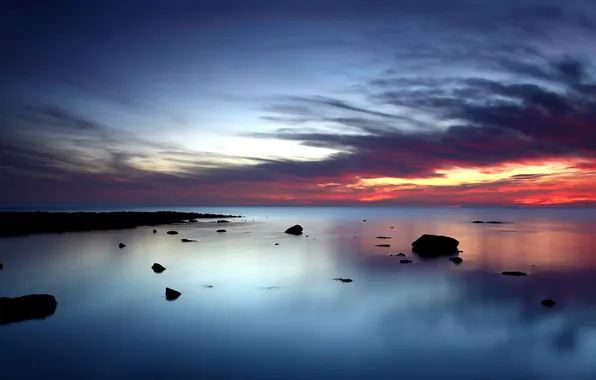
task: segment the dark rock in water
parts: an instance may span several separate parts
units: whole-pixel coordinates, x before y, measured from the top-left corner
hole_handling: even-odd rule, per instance
[[[354,281],[353,280],[348,278],[336,278],[333,280],[340,281],[345,283],[349,283]]]
[[[153,232],[154,234],[158,232],[157,231],[156,229],[153,229]]]
[[[393,237],[382,236],[378,236],[375,238],[380,239],[390,239]]]
[[[503,275],[512,276],[524,276],[528,275],[524,272],[516,271],[506,271],[502,272]]]
[[[222,233],[228,232],[224,229],[220,229],[215,232]]]
[[[3,268],[3,264],[1,262],[0,264],[0,270],[4,269]]]
[[[463,259],[459,257],[452,257],[448,259],[450,260],[456,264],[461,264],[463,261]]]
[[[308,238],[310,236],[308,235],[304,236]]]
[[[199,221],[196,219],[191,219],[187,222],[192,223],[196,223]]]
[[[557,303],[551,299],[546,299],[541,301],[541,304],[546,307],[552,307]]]
[[[440,255],[457,253],[458,249],[459,241],[451,237],[425,234],[412,243],[412,250],[422,256],[440,256]]]
[[[176,231],[167,231],[167,234],[172,235],[176,235],[179,233]]]
[[[483,221],[475,220],[477,221],[473,221],[472,223],[479,224],[485,223]]]
[[[170,288],[166,288],[165,292],[166,298],[168,301],[172,301],[175,300],[180,297],[181,293],[177,291]]]
[[[278,243],[273,244],[277,246],[280,244]]]
[[[411,263],[414,261],[407,259],[403,259],[399,261],[401,262],[399,263],[406,264]]]
[[[151,268],[156,273],[161,273],[166,270],[166,268],[162,266],[162,265],[158,263],[154,263]]]
[[[126,247],[126,245],[122,243],[119,243],[119,248],[121,249],[125,247]]]
[[[403,257],[407,256],[403,253],[399,253],[397,254],[392,254],[389,256]]]
[[[389,228],[394,229],[394,227],[392,226]]]
[[[15,298],[0,298],[0,325],[3,325],[16,322],[21,322],[26,320],[43,319],[54,314],[57,307],[57,302],[54,296],[46,294],[33,294]]]
[[[206,288],[213,288],[213,285],[205,285]]]
[[[364,219],[363,222],[366,222],[368,220]]]
[[[376,244],[378,245],[374,245],[377,247],[390,247],[390,244]]]
[[[217,220],[216,224],[217,223],[221,223],[219,224],[224,223],[229,223],[229,221],[227,220]]]
[[[301,235],[303,232],[303,227],[299,225],[294,225],[286,230],[285,233],[295,235]]]
[[[499,221],[489,221],[485,223],[492,224],[502,224],[505,222]]]
[[[183,238],[185,239],[181,239],[181,242],[185,243],[196,242],[198,241],[196,240],[187,239]]]

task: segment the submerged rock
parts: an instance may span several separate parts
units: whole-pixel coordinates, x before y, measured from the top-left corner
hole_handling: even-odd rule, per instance
[[[485,223],[492,224],[502,224],[505,222],[499,221],[489,221]]]
[[[2,270],[4,266],[2,265],[4,264],[0,263],[0,270]]]
[[[461,264],[463,261],[463,259],[459,257],[452,257],[448,259],[456,264]]]
[[[151,268],[156,273],[161,273],[166,270],[166,268],[162,266],[162,265],[158,263],[154,263]]]
[[[353,282],[353,280],[348,278],[335,278],[334,280],[342,282],[347,283]]]
[[[397,254],[390,254],[390,256],[403,257],[407,256],[403,253],[399,253]]]
[[[156,229],[153,229],[153,232],[154,234],[158,232],[157,231]]]
[[[524,272],[518,271],[506,271],[502,272],[503,275],[512,276],[524,276],[528,275]]]
[[[228,232],[224,229],[220,229],[215,232],[222,233]]]
[[[412,243],[412,250],[422,256],[437,256],[456,253],[458,252],[459,241],[451,237],[436,235],[425,234]]]
[[[125,247],[126,247],[126,245],[122,243],[119,243],[119,248],[121,249]]]
[[[167,234],[172,235],[176,235],[179,233],[176,231],[167,231]]]
[[[401,262],[399,263],[406,264],[411,263],[414,261],[407,259],[403,259],[399,261]]]
[[[303,227],[299,225],[295,225],[293,226],[288,228],[285,232],[285,233],[295,235],[301,235],[303,232]]]
[[[393,237],[383,236],[378,236],[375,238],[380,239],[390,239]]]
[[[557,303],[554,300],[550,299],[546,299],[541,301],[541,304],[546,307],[552,307]]]
[[[0,298],[0,325],[1,325],[35,319],[43,319],[54,314],[57,307],[57,302],[54,296],[46,294],[32,294],[14,298],[8,298],[4,297]]]
[[[165,292],[166,298],[168,301],[172,301],[175,300],[180,297],[181,293],[175,290],[170,288],[166,288]]]
[[[199,221],[196,219],[191,219],[187,222],[192,223],[196,223]]]
[[[278,243],[273,244],[277,246],[280,244]]]
[[[483,221],[475,220],[477,221],[473,221],[472,223],[479,224],[485,223]]]
[[[183,238],[182,240],[181,238],[181,242],[185,243],[196,242],[198,241],[196,240],[187,239]]]
[[[390,247],[390,244],[377,244],[374,246],[379,247]]]
[[[219,224],[224,223],[229,223],[229,221],[227,220],[217,220],[216,223],[221,223]]]

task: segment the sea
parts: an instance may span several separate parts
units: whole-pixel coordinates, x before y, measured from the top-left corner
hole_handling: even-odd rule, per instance
[[[48,234],[0,238],[0,298],[39,293],[53,294],[59,302],[55,314],[43,319],[0,325],[0,379],[39,379],[223,379],[254,380],[410,379],[596,380],[596,210],[555,208],[228,207],[161,207],[128,210],[152,211],[163,210],[243,215],[224,225],[208,220],[186,224],[152,227],[121,230]],[[424,233],[456,237],[463,262],[459,266],[446,257],[423,259],[412,252],[411,243]],[[285,234],[285,229],[298,223],[305,229],[302,237]],[[176,301],[165,300],[166,286],[183,293]],[[159,263],[168,269],[158,275],[151,270],[152,263]],[[503,276],[502,271],[526,271],[523,277]],[[541,305],[544,298],[556,301],[554,308]],[[474,220],[505,222],[500,224],[474,224]],[[198,240],[193,243],[181,243],[182,238]],[[167,230],[177,230],[179,235],[167,235]],[[334,278],[350,278],[353,282],[342,282]]]

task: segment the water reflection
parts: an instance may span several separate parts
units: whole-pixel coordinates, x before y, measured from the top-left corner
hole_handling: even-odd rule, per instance
[[[10,378],[65,377],[100,379],[118,374],[126,378],[215,379],[396,379],[480,378],[487,379],[593,379],[596,375],[593,354],[596,348],[596,279],[591,250],[596,240],[586,230],[587,221],[582,218],[574,230],[574,220],[513,217],[514,225],[473,225],[469,221],[483,218],[467,213],[443,215],[426,222],[412,213],[403,218],[385,214],[320,215],[316,217],[275,218],[249,223],[230,223],[227,234],[216,234],[217,226],[197,224],[176,227],[180,235],[153,234],[151,229],[25,237],[0,241],[0,260],[7,265],[0,276],[0,295],[13,296],[38,292],[54,293],[62,307],[49,319],[1,327],[0,359]],[[461,241],[463,264],[457,267],[446,258],[422,261],[411,254],[410,243],[424,233],[446,234]],[[303,224],[310,238],[285,235],[283,230],[296,222]],[[164,302],[166,286],[184,294],[174,302]],[[416,262],[405,266],[389,254],[402,251]],[[390,249],[375,247],[379,235],[392,236]],[[524,270],[528,277],[505,277],[500,270]],[[545,308],[538,302],[546,297],[557,300],[555,308]],[[157,261],[168,269],[157,276],[150,267]],[[335,277],[353,278],[352,284],[333,281]],[[196,244],[181,244],[180,238],[198,239]],[[37,359],[36,366],[26,366],[33,354]],[[37,342],[34,346],[15,344],[25,340]],[[128,246],[124,251],[117,248],[120,240]]]

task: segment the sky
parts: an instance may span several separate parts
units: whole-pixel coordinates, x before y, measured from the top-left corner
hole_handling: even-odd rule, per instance
[[[0,205],[246,205],[541,206],[596,206],[596,4],[593,0],[306,0],[298,1],[280,0],[62,0],[58,2],[35,0],[1,0],[0,9]]]

